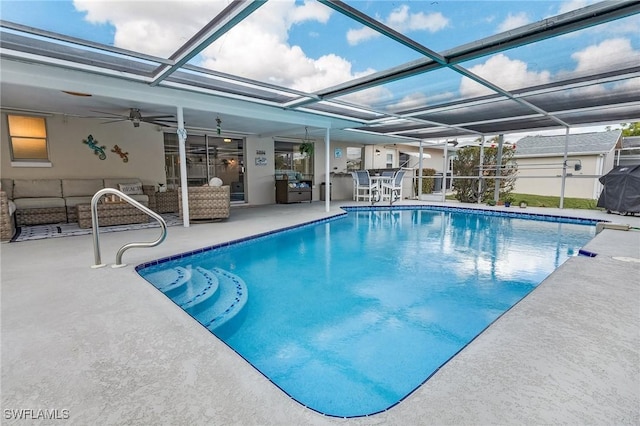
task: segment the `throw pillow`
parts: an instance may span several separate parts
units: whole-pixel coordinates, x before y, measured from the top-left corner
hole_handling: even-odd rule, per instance
[[[139,195],[143,194],[142,187],[142,183],[138,182],[139,183],[134,183],[118,184],[119,190],[125,194],[128,195]]]

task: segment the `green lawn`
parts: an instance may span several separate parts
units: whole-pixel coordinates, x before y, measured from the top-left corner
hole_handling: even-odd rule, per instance
[[[529,207],[546,207],[559,208],[560,197],[556,196],[546,196],[527,194],[512,193],[513,203],[514,206],[519,206],[520,202],[525,201]],[[564,208],[577,209],[599,209],[596,205],[598,200],[564,197]],[[455,195],[447,195],[447,199],[456,200]]]
[[[560,197],[556,196],[545,196],[529,194],[524,194],[512,193],[511,196],[513,197],[515,205],[519,205],[522,201],[526,202],[528,206],[535,207],[552,207],[559,208]],[[564,208],[577,209],[598,209],[596,206],[598,200],[564,197]]]

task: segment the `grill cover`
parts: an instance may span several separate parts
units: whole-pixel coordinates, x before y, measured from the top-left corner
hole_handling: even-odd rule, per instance
[[[613,169],[607,174],[598,179],[604,186],[603,190],[598,200],[597,206],[605,208],[609,211],[613,211],[624,214],[627,213],[636,213],[640,212],[640,164],[636,165],[624,166],[618,166]]]

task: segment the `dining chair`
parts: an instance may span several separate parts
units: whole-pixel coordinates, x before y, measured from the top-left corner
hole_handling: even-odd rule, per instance
[[[406,172],[405,170],[398,170],[395,174],[392,179],[388,181],[384,181],[381,183],[382,193],[383,197],[388,197],[390,206],[394,202],[402,198],[402,191],[403,179]]]
[[[371,201],[372,196],[374,192],[377,188],[374,182],[370,178],[369,172],[365,170],[354,171],[356,180],[355,187],[355,197],[357,202],[361,199]]]

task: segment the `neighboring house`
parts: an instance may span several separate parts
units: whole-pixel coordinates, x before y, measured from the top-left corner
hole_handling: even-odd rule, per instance
[[[631,136],[622,138],[621,149],[618,149],[616,158],[615,165],[636,165],[640,164],[640,136]]]
[[[616,148],[621,147],[621,130],[613,130],[612,131],[569,135],[568,142],[567,176],[564,195],[570,197],[597,199],[602,189],[598,178],[611,170],[614,166]],[[515,159],[518,165],[517,181],[513,192],[530,194],[560,196],[561,192],[563,160],[566,135],[557,136],[528,136],[517,141]],[[576,163],[582,165],[578,171],[575,167]]]

